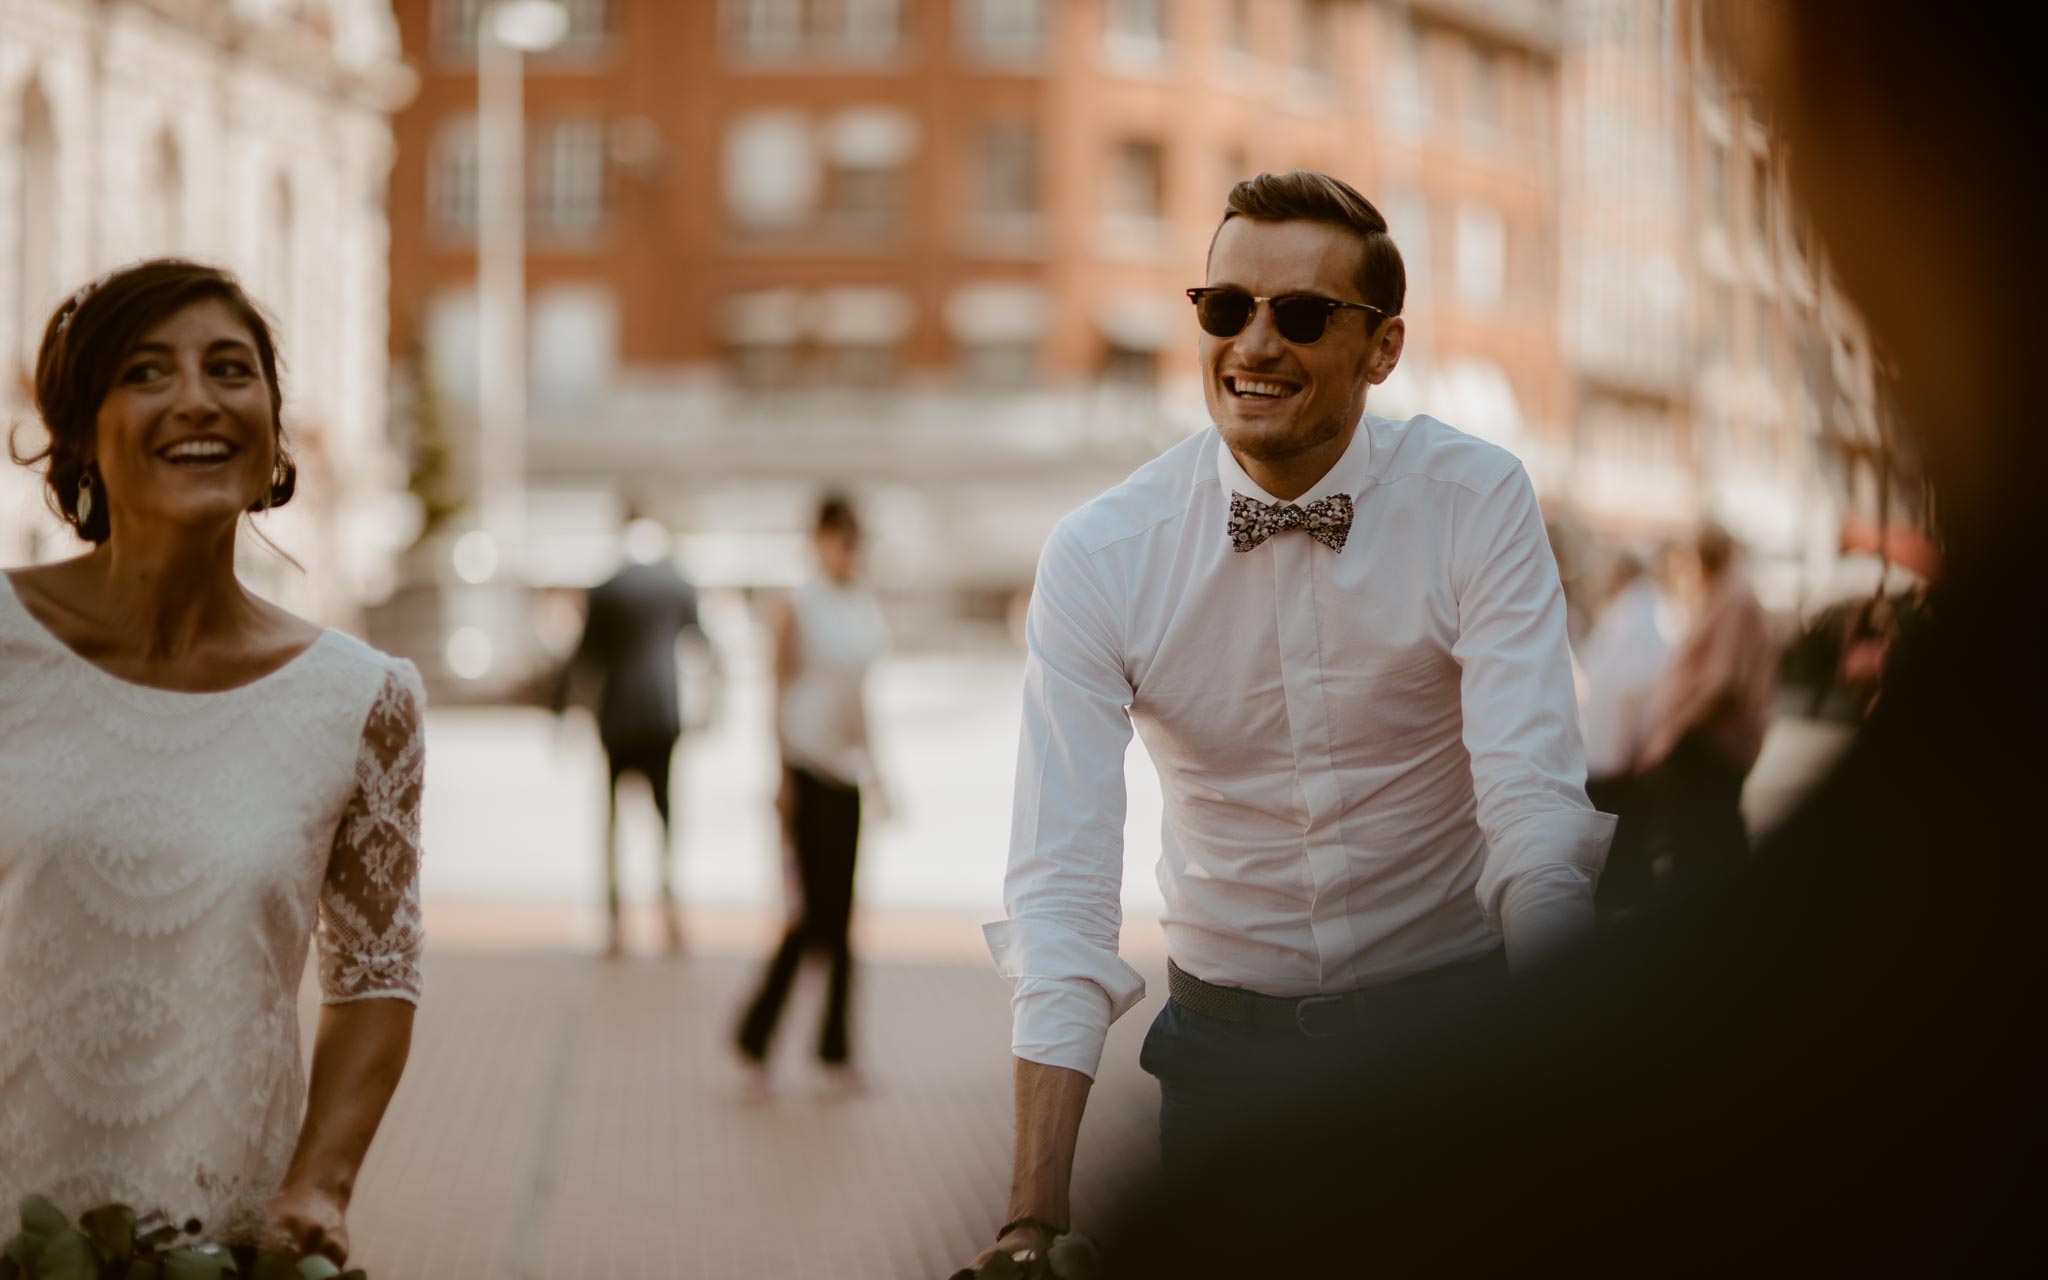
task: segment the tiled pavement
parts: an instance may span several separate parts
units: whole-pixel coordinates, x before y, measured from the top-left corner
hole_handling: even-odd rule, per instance
[[[503,945],[431,952],[410,1066],[363,1173],[350,1220],[356,1259],[378,1280],[522,1280],[827,1277],[943,1278],[983,1246],[1000,1220],[1008,1174],[1010,1113],[1007,990],[983,958],[870,959],[857,971],[856,1043],[872,1088],[860,1097],[830,1097],[812,1086],[805,1063],[817,1025],[820,974],[801,980],[776,1048],[778,1096],[760,1103],[739,1099],[726,1046],[758,960],[697,930],[700,952],[680,960],[646,957],[610,962],[568,950],[518,952]],[[1152,996],[1117,1025],[1090,1105],[1075,1192],[1082,1230],[1149,1156],[1157,1089],[1136,1067],[1138,1041],[1164,993],[1160,961],[1139,954]]]

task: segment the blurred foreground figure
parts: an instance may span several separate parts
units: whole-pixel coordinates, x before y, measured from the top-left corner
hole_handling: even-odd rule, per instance
[[[1397,1062],[1361,1062],[1300,1093],[1298,1105],[1247,1115],[1235,1143],[1211,1160],[1169,1169],[1113,1235],[1108,1273],[1124,1278],[1332,1274],[1975,1274],[2036,1253],[2044,1182],[2041,993],[2043,634],[2039,332],[2042,237],[2021,156],[2041,137],[2036,11],[1981,9],[1937,16],[1901,0],[1708,5],[1708,26],[1787,138],[1794,179],[1843,280],[1896,362],[1922,462],[1940,500],[1949,569],[1929,603],[1929,627],[1899,654],[1884,698],[1840,766],[1732,876],[1536,974],[1497,1007]]]
[[[608,922],[607,955],[622,954],[618,845],[618,789],[625,775],[636,772],[649,784],[662,829],[660,888],[666,943],[672,953],[683,946],[680,911],[674,890],[675,839],[671,807],[671,763],[682,730],[677,645],[685,631],[700,630],[696,590],[673,565],[669,533],[650,518],[630,519],[622,539],[626,563],[609,579],[590,590],[583,634],[557,688],[556,711],[566,707],[572,683],[579,674],[594,673],[599,681],[595,716],[608,767],[608,799],[605,856]]]
[[[776,731],[782,769],[776,804],[799,874],[802,901],[738,1030],[737,1043],[752,1092],[767,1092],[766,1060],[771,1039],[803,955],[816,952],[828,962],[827,995],[817,1052],[820,1063],[840,1088],[856,1088],[861,1081],[851,1067],[848,1016],[852,970],[850,932],[864,783],[879,788],[868,736],[865,696],[866,674],[887,643],[879,605],[857,576],[860,530],[853,508],[845,498],[830,495],[821,502],[813,529],[818,574],[797,589],[773,621]]]
[[[1745,780],[1761,750],[1771,713],[1777,656],[1763,608],[1736,561],[1736,544],[1721,526],[1709,524],[1700,531],[1695,546],[1702,595],[1687,633],[1655,694],[1652,725],[1638,763],[1653,813],[1653,852],[1669,852],[1677,887],[1683,892],[1739,866],[1750,850],[1740,805]]]
[[[116,271],[79,289],[50,316],[35,363],[34,398],[49,443],[35,456],[52,506],[89,549],[73,559],[0,573],[0,1207],[42,1194],[70,1217],[121,1200],[144,1222],[212,1240],[348,1256],[347,1214],[362,1163],[409,1056],[424,939],[418,880],[425,741],[423,686],[414,665],[295,616],[250,593],[235,576],[236,551],[249,516],[286,504],[298,485],[283,423],[278,351],[266,318],[231,275],[207,265],[161,258]],[[322,1000],[309,1083],[302,1062],[298,1000],[312,939]],[[52,1247],[35,1266],[37,1276],[97,1271]]]
[[[1587,795],[1595,809],[1618,816],[1615,835],[1595,898],[1603,920],[1617,918],[1645,903],[1653,886],[1648,837],[1649,812],[1637,763],[1650,734],[1653,697],[1669,663],[1671,645],[1662,597],[1643,557],[1630,553],[1620,557],[1613,570],[1611,594],[1579,654],[1584,683],[1579,703],[1588,769]]]
[[[1395,370],[1406,338],[1404,266],[1383,216],[1351,186],[1300,169],[1236,184],[1213,242],[1206,286],[1195,289],[1201,370],[1212,423],[1062,521],[1045,546],[1029,612],[1026,687],[1004,920],[986,930],[999,970],[1014,983],[1016,1143],[1011,1202],[994,1253],[1044,1252],[1069,1226],[1069,1179],[1082,1113],[1111,1023],[1139,1001],[1145,983],[1118,955],[1126,753],[1135,722],[1158,770],[1166,804],[1161,865],[1170,998],[1147,1033],[1140,1064],[1161,1082],[1160,1144],[1168,1163],[1192,1161],[1248,1111],[1277,1103],[1312,1074],[1401,1047],[1593,922],[1594,883],[1615,822],[1587,803],[1559,576],[1528,474],[1510,453],[1426,416],[1390,421],[1367,412],[1368,393]]]

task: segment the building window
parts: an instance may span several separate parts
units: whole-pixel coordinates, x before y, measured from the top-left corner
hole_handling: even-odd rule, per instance
[[[804,0],[726,0],[727,36],[734,51],[742,56],[771,58],[791,56],[799,52],[804,43]]]
[[[1460,303],[1473,309],[1489,310],[1499,306],[1504,288],[1506,231],[1504,220],[1498,211],[1484,205],[1466,204],[1458,210],[1455,243],[1455,280]]]
[[[1152,350],[1132,347],[1110,341],[1105,343],[1100,368],[1100,381],[1117,386],[1150,388],[1157,384],[1158,353]]]
[[[1163,60],[1167,50],[1166,0],[1109,0],[1104,50],[1117,62],[1140,65],[1149,65]]]
[[[977,342],[962,347],[961,373],[966,384],[982,389],[1012,390],[1030,387],[1036,380],[1038,356],[1037,344],[1027,340]]]
[[[1226,7],[1226,20],[1225,41],[1227,52],[1239,58],[1250,57],[1251,50],[1250,0],[1228,0]]]
[[[896,51],[902,36],[902,0],[725,0],[727,40],[737,55],[749,58],[784,58],[804,54],[862,60],[888,56]]]
[[[963,48],[973,55],[990,60],[1003,61],[1034,58],[1043,52],[1046,36],[1046,0],[958,0],[957,12]]]
[[[1466,117],[1468,134],[1477,145],[1490,147],[1498,144],[1503,131],[1501,97],[1502,93],[1500,57],[1490,49],[1475,45],[1471,47],[1468,78],[1469,94]]]
[[[585,120],[555,122],[542,132],[536,144],[529,188],[531,196],[531,219],[535,233],[571,236],[592,233],[602,222],[605,210],[605,132],[601,122]]]
[[[433,38],[436,47],[445,57],[468,60],[476,56],[482,15],[491,0],[433,0]],[[568,21],[562,41],[552,52],[569,53],[586,53],[604,43],[609,31],[609,0],[559,0],[567,14]]]
[[[724,194],[728,214],[736,228],[753,234],[795,231],[807,220],[816,198],[819,170],[811,129],[804,117],[796,112],[772,111],[743,116],[727,128],[724,151]]]
[[[1424,196],[1417,188],[1403,187],[1394,190],[1387,200],[1384,209],[1389,232],[1401,254],[1406,278],[1406,295],[1408,299],[1428,298],[1432,277],[1428,209]]]
[[[611,381],[617,362],[618,330],[617,307],[611,291],[601,285],[554,286],[535,293],[530,320],[530,390],[535,408],[545,412],[563,413],[586,409],[598,401]]]
[[[183,244],[184,183],[180,153],[172,135],[167,131],[159,136],[149,155],[150,172],[146,185],[146,225],[143,229],[144,252],[177,251]]]
[[[826,215],[832,230],[859,235],[876,235],[894,231],[901,221],[905,173],[917,147],[917,123],[913,117],[895,110],[875,108],[842,111],[822,130],[827,164],[824,195]]]
[[[1035,216],[1040,210],[1038,134],[1033,126],[1020,123],[1001,123],[985,127],[980,140],[980,211],[986,217],[1004,220]]]
[[[1318,81],[1328,81],[1335,77],[1339,35],[1335,3],[1330,0],[1296,0],[1296,32],[1294,66],[1300,72]]]
[[[477,46],[480,17],[487,0],[433,0],[433,35],[435,46],[443,55],[458,58],[474,58]]]
[[[466,120],[445,126],[434,146],[428,178],[431,223],[439,234],[452,238],[467,238],[476,234],[479,194],[478,139],[474,120]]]
[[[1111,178],[1108,190],[1111,213],[1121,218],[1155,220],[1162,217],[1165,201],[1164,170],[1164,150],[1160,144],[1144,141],[1128,140],[1118,144],[1114,154]]]

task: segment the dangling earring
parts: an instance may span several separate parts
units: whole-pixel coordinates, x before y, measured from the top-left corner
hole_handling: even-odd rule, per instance
[[[92,495],[93,487],[91,471],[87,470],[81,474],[78,484],[78,489],[75,507],[75,525],[82,529],[90,520],[93,510],[93,500]]]

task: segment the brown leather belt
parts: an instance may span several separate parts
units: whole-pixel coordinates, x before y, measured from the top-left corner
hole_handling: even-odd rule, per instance
[[[1171,999],[1190,1011],[1223,1021],[1272,1028],[1291,1028],[1312,1039],[1329,1038],[1361,1024],[1372,1007],[1438,990],[1447,995],[1506,980],[1505,953],[1498,949],[1473,960],[1454,963],[1349,993],[1279,998],[1244,989],[1214,985],[1186,972],[1168,958],[1168,986]]]

